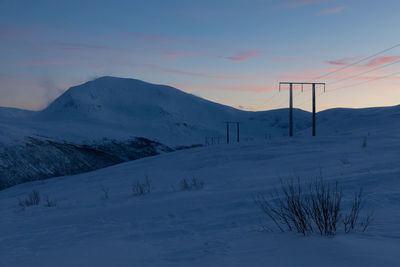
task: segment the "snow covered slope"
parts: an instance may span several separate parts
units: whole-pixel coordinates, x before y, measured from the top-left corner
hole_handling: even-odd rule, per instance
[[[380,134],[384,134],[385,132],[389,132],[400,129],[400,105],[389,107],[354,109],[337,108],[323,111],[318,114],[319,123],[318,127],[321,134],[325,135],[334,134],[343,134],[358,133],[366,135],[373,133]]]
[[[206,137],[220,137],[225,135],[225,121],[241,121],[241,135],[242,139],[251,138],[259,139],[267,136],[280,136],[287,133],[287,110],[278,110],[266,112],[245,112],[199,98],[168,86],[150,84],[139,80],[108,77],[103,77],[69,89],[45,109],[38,112],[32,112],[6,108],[0,109],[0,189],[25,181],[78,173],[111,165],[122,160],[138,159],[138,155],[151,155],[145,151],[153,151],[152,155],[167,151],[171,151],[178,147],[204,144]],[[296,109],[296,129],[300,130],[309,127],[309,113]],[[148,140],[143,154],[137,149],[143,144],[136,138],[144,138]],[[119,156],[122,147],[129,152]],[[235,129],[231,132],[234,136]]]
[[[36,112],[32,111],[25,110],[14,108],[12,108],[0,107],[0,119],[15,119],[28,118],[33,116]]]
[[[0,266],[67,266],[282,266],[400,266],[399,250],[400,246],[400,131],[388,124],[386,128],[374,127],[370,124],[371,133],[363,147],[363,133],[314,137],[298,136],[291,139],[284,137],[241,144],[211,146],[179,151],[138,160],[79,175],[27,183],[0,191],[0,252]],[[339,181],[344,187],[345,197],[343,206],[349,206],[354,191],[363,186],[366,202],[365,211],[374,210],[375,219],[366,233],[340,234],[334,237],[302,236],[297,234],[273,232],[258,232],[260,222],[267,223],[267,219],[254,204],[253,195],[259,193],[268,194],[279,185],[279,178],[298,176],[305,180],[315,178],[321,171],[326,181]],[[36,206],[21,210],[18,206],[18,200],[26,197],[33,190],[39,191],[43,198],[47,195],[58,204],[54,207]],[[143,181],[146,175],[151,179],[154,191],[144,196],[132,196],[131,185],[138,181]],[[203,190],[179,191],[180,179],[193,177],[205,182]],[[104,200],[104,189],[108,190],[109,198]]]

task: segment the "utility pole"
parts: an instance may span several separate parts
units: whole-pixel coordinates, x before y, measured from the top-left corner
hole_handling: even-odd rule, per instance
[[[312,113],[313,111],[312,117],[313,125],[312,132],[312,136],[316,136],[316,106],[315,99],[316,101],[315,96],[315,83],[313,83],[312,86]]]
[[[290,91],[289,108],[289,136],[292,137],[293,135],[293,85],[294,84],[290,83]]]
[[[316,85],[323,85],[324,87],[324,93],[326,84],[324,83],[320,83],[300,82],[280,82],[279,85],[279,92],[281,89],[281,85],[286,84],[290,85],[289,86],[290,93],[289,94],[289,136],[292,137],[293,135],[293,85],[296,84],[300,84],[302,87],[302,92],[303,90],[303,86],[306,85],[312,85],[312,119],[313,125],[312,132],[312,136],[316,136],[316,102],[315,91]]]
[[[239,131],[240,127],[239,129],[240,122],[236,122],[228,121],[226,122],[227,130],[227,134],[226,141],[227,139],[227,144],[229,144],[230,140],[229,125],[232,124],[236,124],[236,133],[237,141],[239,144],[240,138],[240,129]]]
[[[240,139],[239,130],[239,122],[236,122],[237,128],[237,141],[239,144]]]
[[[227,128],[227,144],[229,144],[229,122],[226,122]]]

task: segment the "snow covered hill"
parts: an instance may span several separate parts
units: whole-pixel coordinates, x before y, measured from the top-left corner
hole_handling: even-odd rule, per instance
[[[242,121],[242,137],[264,138],[266,131],[276,136],[287,132],[287,111],[283,110],[272,112],[248,112],[239,110],[203,99],[168,86],[151,84],[139,80],[110,77],[102,77],[79,86],[71,88],[35,117],[38,122],[53,123],[58,124],[79,123],[79,129],[66,129],[70,135],[81,140],[94,139],[100,139],[104,137],[120,139],[132,136],[140,136],[157,140],[169,146],[199,144],[204,143],[205,136],[216,136],[225,134],[225,121]],[[298,130],[308,127],[310,123],[305,123],[310,115],[306,111],[295,110],[297,122],[296,126]],[[66,132],[56,133],[52,130],[52,135],[58,135],[62,138],[66,138]],[[97,128],[93,132],[93,127]]]
[[[42,111],[34,112],[5,108],[0,109],[0,189],[26,181],[77,173],[111,165],[118,162],[136,159],[141,155],[146,156],[189,146],[204,144],[206,137],[220,137],[226,135],[225,121],[241,121],[241,135],[243,139],[249,138],[258,139],[268,136],[280,136],[287,133],[287,110],[279,110],[264,112],[246,112],[199,98],[168,86],[151,84],[139,80],[108,77],[103,77],[78,86],[72,87]],[[296,109],[296,129],[301,130],[310,126],[309,113]],[[147,141],[143,154],[138,150],[144,137]],[[121,147],[128,151],[121,157]],[[231,132],[234,137],[235,128]]]
[[[311,137],[307,135],[290,138],[284,137],[238,144],[209,146],[169,153],[125,163],[84,174],[26,183],[0,191],[0,266],[24,267],[71,266],[245,266],[344,266],[355,267],[382,266],[389,267],[400,266],[399,250],[400,246],[400,130],[388,125],[380,130],[370,122],[370,133],[365,144],[363,133]],[[315,235],[304,237],[300,234],[273,232],[259,232],[260,224],[269,222],[254,203],[253,194],[264,193],[267,197],[279,184],[279,178],[299,177],[304,181],[318,176],[321,171],[326,181],[337,181],[344,186],[344,207],[349,207],[354,193],[362,185],[365,198],[365,212],[374,211],[374,221],[365,233],[338,234],[334,237],[322,237]],[[145,196],[134,196],[131,187],[139,181],[144,182],[146,175],[151,179],[153,190]],[[21,209],[18,204],[18,199],[25,199],[32,190],[37,190],[42,197],[41,204]],[[180,191],[180,180],[194,178],[204,181],[204,189]],[[56,206],[46,208],[46,195],[52,201],[56,202]]]
[[[400,105],[390,107],[373,108],[353,109],[337,108],[323,111],[318,114],[319,132],[324,135],[339,134],[347,134],[358,133],[366,135],[374,133],[379,134],[383,134],[386,132],[390,132],[400,129]]]
[[[139,80],[110,77],[102,77],[78,86],[72,87],[42,111],[35,112],[9,108],[0,108],[0,189],[23,182],[62,175],[69,175],[92,170],[122,162],[178,149],[205,144],[205,140],[223,142],[226,134],[225,121],[239,121],[241,140],[263,140],[267,138],[277,138],[288,134],[288,109],[257,112],[242,111],[203,99],[168,86],[147,83]],[[334,109],[318,113],[318,127],[317,131],[319,135],[348,134],[357,131],[367,135],[371,132],[371,127],[377,124],[397,128],[399,124],[400,105],[395,107],[353,110],[349,109]],[[309,112],[294,109],[295,135],[310,135],[311,117]],[[236,130],[233,124],[231,130],[231,141],[235,140]]]

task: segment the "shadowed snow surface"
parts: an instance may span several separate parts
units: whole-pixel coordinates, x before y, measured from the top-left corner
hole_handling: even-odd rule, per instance
[[[346,136],[278,138],[271,140],[249,142],[242,144],[212,146],[174,152],[118,165],[84,174],[22,184],[0,192],[0,208],[2,212],[0,223],[0,266],[231,266],[400,266],[400,166],[399,155],[400,147],[398,131],[387,131],[385,135],[369,134],[366,147],[362,147],[363,135],[354,134]],[[303,236],[293,233],[259,232],[260,222],[268,224],[268,220],[253,203],[253,195],[259,193],[267,194],[279,186],[279,177],[289,177],[298,176],[305,180],[317,177],[321,171],[326,181],[339,181],[344,187],[344,206],[348,207],[355,191],[362,185],[365,193],[365,211],[375,211],[375,219],[366,233],[339,234],[335,237]],[[17,199],[25,196],[34,189],[56,201],[58,206],[49,208],[42,205],[19,210]],[[144,181],[146,175],[151,179],[154,189],[149,195],[136,197],[132,196],[131,185],[138,180]],[[203,190],[179,191],[180,179],[193,177],[205,181]],[[102,188],[109,188],[109,199],[104,199]]]

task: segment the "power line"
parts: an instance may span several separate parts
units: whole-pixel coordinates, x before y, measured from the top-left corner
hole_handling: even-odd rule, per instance
[[[320,96],[324,94],[324,93],[328,93],[333,92],[335,91],[344,89],[356,86],[363,84],[369,83],[374,81],[388,78],[392,76],[394,76],[400,74],[400,72],[396,72],[388,75],[376,78],[370,79],[369,80],[357,83],[345,86],[330,90],[328,90],[325,92],[320,93],[318,96]],[[307,100],[296,106],[300,107],[306,104],[312,100]]]
[[[263,105],[265,105],[269,103],[273,98],[279,94],[279,92],[277,92],[270,97],[264,101],[260,104],[255,107],[257,109]]]
[[[330,84],[330,85],[334,84],[350,79],[372,72],[376,70],[382,69],[384,68],[395,64],[400,63],[400,59],[393,62],[385,64],[380,66],[367,71],[356,74],[345,78],[340,79],[331,83]]]
[[[370,59],[386,52],[398,47],[400,47],[400,43],[393,46],[378,52],[370,56],[366,57],[363,58],[353,63],[347,65],[343,67],[330,72],[324,75],[318,77],[313,80],[319,80],[330,75],[348,68],[358,64],[366,60]]]
[[[309,89],[310,88],[304,87],[302,87],[302,91],[299,90],[293,97],[295,97],[301,94],[305,91]],[[285,103],[286,103],[287,100],[285,99],[283,99],[283,101],[278,102],[278,105],[273,105],[276,107],[278,107]],[[307,100],[310,101],[312,100]]]
[[[348,68],[356,65],[362,62],[375,57],[386,52],[398,47],[400,47],[400,43],[393,46],[380,51],[372,55],[363,58],[355,62],[320,76],[314,79],[314,80],[318,80],[325,77]],[[397,61],[389,63],[361,73],[344,78],[334,82],[332,83],[334,84],[353,78],[357,77],[361,75],[369,73],[374,71],[380,69],[396,64],[400,62],[400,60],[397,60]],[[359,85],[377,80],[389,77],[398,74],[396,73],[392,73],[392,74],[376,79],[374,79],[354,84],[331,90],[327,90],[326,93],[351,87]],[[300,107],[306,104],[312,100],[308,99],[297,106]],[[317,96],[320,96],[324,93],[321,93]]]
[[[312,81],[315,81],[346,69],[356,65],[362,62],[375,57],[386,52],[398,47],[400,47],[400,43],[393,46],[380,51],[374,54],[360,59],[355,62],[354,62],[343,67],[327,73],[316,78]],[[395,61],[375,68],[371,70],[366,71],[338,80],[332,83],[334,84],[353,78],[387,67],[396,64],[400,62],[400,59]],[[381,79],[387,78],[391,76],[393,76],[400,73],[400,72],[396,72],[386,76],[381,77],[376,79],[372,79],[358,83],[338,88],[331,90],[325,91],[328,93],[333,91],[340,90],[346,88],[352,87]],[[307,103],[311,101],[309,99],[296,106],[300,107]],[[320,96],[324,93],[321,93],[317,95]],[[296,94],[299,95],[300,93]],[[278,104],[281,105],[282,103]],[[302,90],[303,92],[303,87]]]
[[[299,107],[300,107],[310,102],[312,100],[308,99],[307,100],[302,102],[298,105],[296,106]],[[317,95],[318,97],[324,94],[325,92],[322,92]],[[325,91],[327,92],[329,91]]]
[[[277,103],[279,104],[275,105],[273,105],[277,108],[278,108],[283,104],[287,102],[287,99],[282,99],[284,100]]]
[[[383,79],[400,74],[400,72],[396,72],[388,75],[372,79],[369,79],[369,80],[357,83],[346,86],[345,86],[330,90],[327,91],[327,93],[343,89],[356,86],[367,83],[372,82],[374,81]]]

